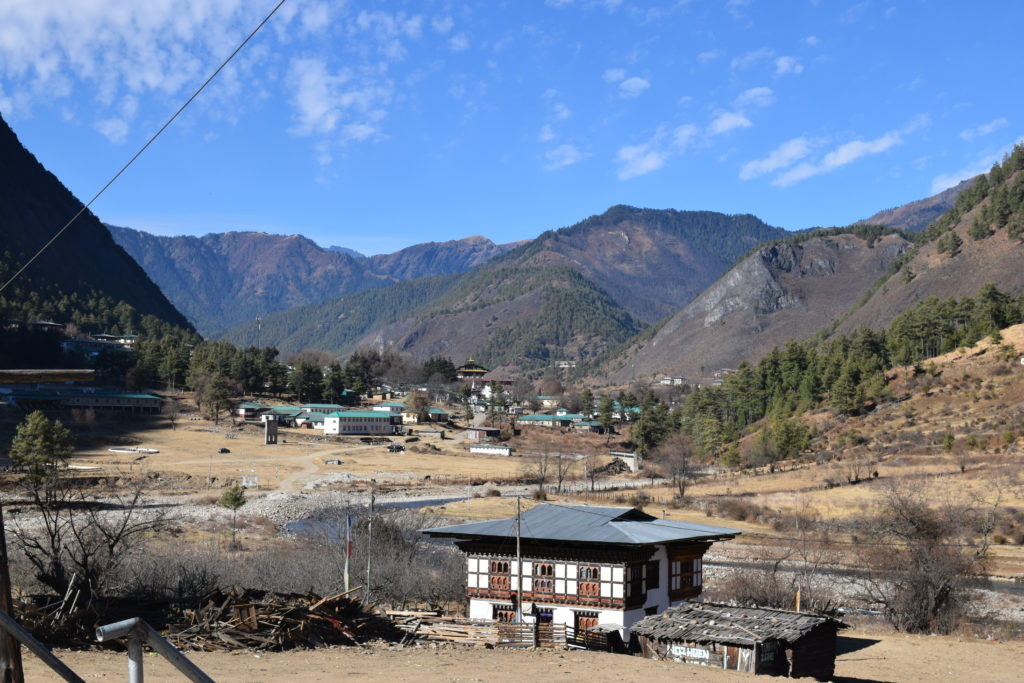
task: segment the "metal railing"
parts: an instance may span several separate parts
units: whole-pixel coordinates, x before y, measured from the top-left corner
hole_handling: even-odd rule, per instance
[[[3,628],[47,665],[59,676],[70,683],[84,683],[84,681],[51,652],[47,646],[40,642],[5,612],[0,611],[0,628]]]
[[[144,660],[143,644],[147,644],[166,659],[186,677],[196,683],[213,683],[213,679],[208,676],[146,622],[138,617],[98,627],[96,631],[97,640],[101,642],[127,637],[129,663],[128,670],[130,683],[143,683],[143,664]]]

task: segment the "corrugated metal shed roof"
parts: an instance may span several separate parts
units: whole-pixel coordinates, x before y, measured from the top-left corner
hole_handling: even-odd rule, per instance
[[[631,632],[661,641],[704,643],[719,643],[750,646],[770,640],[777,640],[794,643],[815,628],[826,623],[837,629],[848,627],[843,622],[827,617],[776,609],[739,607],[710,603],[687,601],[660,614],[646,617],[631,627]]]
[[[521,515],[521,537],[526,539],[633,545],[646,545],[685,540],[710,540],[734,537],[742,532],[738,530],[660,519],[629,507],[588,506],[584,505],[568,506],[541,504]],[[515,517],[427,529],[423,532],[434,536],[453,537],[495,537],[505,539],[515,537]]]

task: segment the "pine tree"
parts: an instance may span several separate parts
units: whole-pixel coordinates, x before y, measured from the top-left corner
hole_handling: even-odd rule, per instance
[[[16,467],[23,468],[36,475],[60,463],[66,462],[73,450],[73,440],[70,431],[58,420],[50,421],[42,411],[34,411],[18,426],[10,450],[9,457]]]

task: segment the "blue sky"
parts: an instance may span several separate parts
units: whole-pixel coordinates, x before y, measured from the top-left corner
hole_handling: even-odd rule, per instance
[[[1003,1],[705,0],[662,2],[611,0],[357,2],[290,0],[220,78],[93,208],[103,220],[163,234],[194,234],[246,229],[305,236],[375,254],[420,242],[481,234],[500,242],[532,237],[544,230],[570,225],[615,204],[756,214],[771,224],[791,229],[848,223],[882,209],[926,196],[990,166],[1022,137],[1022,74],[1018,47],[1024,4]],[[5,0],[0,6],[0,112],[31,151],[81,198],[90,197],[258,22],[275,0]]]

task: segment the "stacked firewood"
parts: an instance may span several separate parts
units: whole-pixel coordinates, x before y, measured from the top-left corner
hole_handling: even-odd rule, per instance
[[[403,611],[387,611],[386,613],[396,627],[407,634],[406,642],[416,639],[433,642],[449,642],[476,645],[496,645],[499,641],[498,625],[493,620],[474,620],[440,615],[437,611],[404,610]]]
[[[323,598],[316,595],[284,594],[234,588],[226,592],[216,591],[203,598],[197,608],[183,610],[179,619],[168,626],[166,633],[168,639],[179,648],[210,651],[243,649],[262,650],[281,650],[339,644],[362,646],[364,642],[379,638],[396,640],[406,636],[387,619],[367,609],[358,601],[348,597],[354,590]]]

